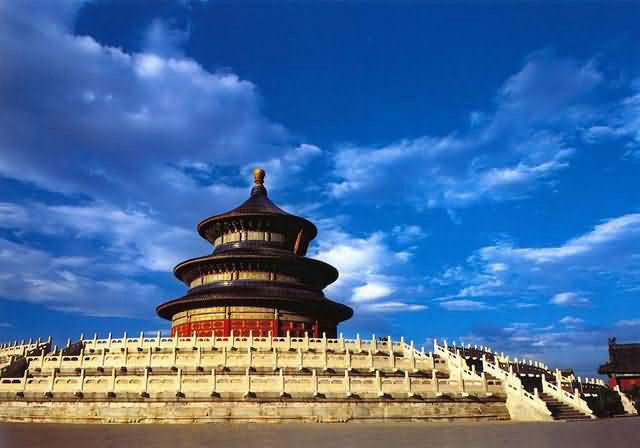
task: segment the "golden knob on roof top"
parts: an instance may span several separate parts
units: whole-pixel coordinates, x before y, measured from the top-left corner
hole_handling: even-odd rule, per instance
[[[260,168],[256,168],[253,173],[254,175],[255,184],[258,185],[262,185],[264,181],[264,178],[266,174],[264,170]]]

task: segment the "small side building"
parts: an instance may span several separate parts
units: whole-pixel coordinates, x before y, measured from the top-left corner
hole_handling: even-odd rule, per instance
[[[631,343],[621,344],[616,342],[616,338],[609,338],[609,362],[600,366],[598,370],[598,374],[606,374],[609,379],[609,387],[614,389],[617,385],[622,392],[630,393],[636,387],[640,387],[640,343]]]

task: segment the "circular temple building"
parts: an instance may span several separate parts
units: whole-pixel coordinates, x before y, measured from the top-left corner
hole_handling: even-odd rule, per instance
[[[255,184],[248,200],[233,210],[207,218],[197,225],[198,233],[214,246],[212,254],[180,262],[174,269],[175,276],[189,288],[185,295],[162,304],[156,310],[159,316],[171,321],[172,336],[212,336],[227,336],[231,334],[242,336],[281,336],[285,335],[318,337],[325,333],[327,337],[337,337],[337,324],[352,317],[353,309],[325,298],[322,290],[338,278],[338,271],[329,264],[305,257],[309,244],[317,235],[317,228],[308,220],[288,213],[276,206],[268,197],[264,182],[265,172],[257,168],[254,172]]]

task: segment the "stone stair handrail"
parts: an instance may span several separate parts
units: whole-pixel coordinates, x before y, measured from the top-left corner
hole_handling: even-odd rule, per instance
[[[596,418],[586,401],[581,398],[577,390],[572,394],[553,384],[548,382],[544,376],[542,376],[542,392],[549,395],[559,401],[576,409],[592,418]]]

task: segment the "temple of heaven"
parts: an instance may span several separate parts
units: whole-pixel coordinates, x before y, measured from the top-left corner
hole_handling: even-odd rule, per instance
[[[198,233],[214,246],[211,254],[183,261],[174,268],[174,275],[189,288],[185,295],[162,304],[156,310],[159,316],[171,321],[171,335],[186,336],[228,336],[232,333],[239,336],[276,336],[287,335],[301,337],[306,333],[311,337],[337,337],[337,324],[353,316],[352,308],[325,298],[322,290],[338,278],[338,270],[326,263],[305,257],[310,242],[318,235],[315,225],[306,219],[287,213],[275,205],[269,198],[264,183],[265,171],[257,168],[254,172],[255,184],[248,199],[241,205],[233,210],[206,218],[197,227]]]
[[[265,171],[256,168],[250,197],[239,208],[204,219],[196,229],[213,247],[211,254],[183,261],[174,268],[175,276],[188,287],[186,294],[157,306],[157,314],[171,322],[171,335],[145,332],[101,336],[69,338],[64,346],[55,345],[51,337],[0,343],[0,422],[89,423],[338,422],[486,421],[491,420],[547,421],[586,420],[613,414],[638,415],[632,400],[615,383],[610,391],[601,379],[576,377],[571,370],[552,369],[540,361],[517,359],[483,346],[433,341],[433,348],[417,347],[414,342],[377,336],[346,338],[336,328],[353,315],[353,309],[324,297],[323,289],[338,279],[336,268],[305,256],[318,229],[309,221],[281,210],[269,199],[264,183]]]

